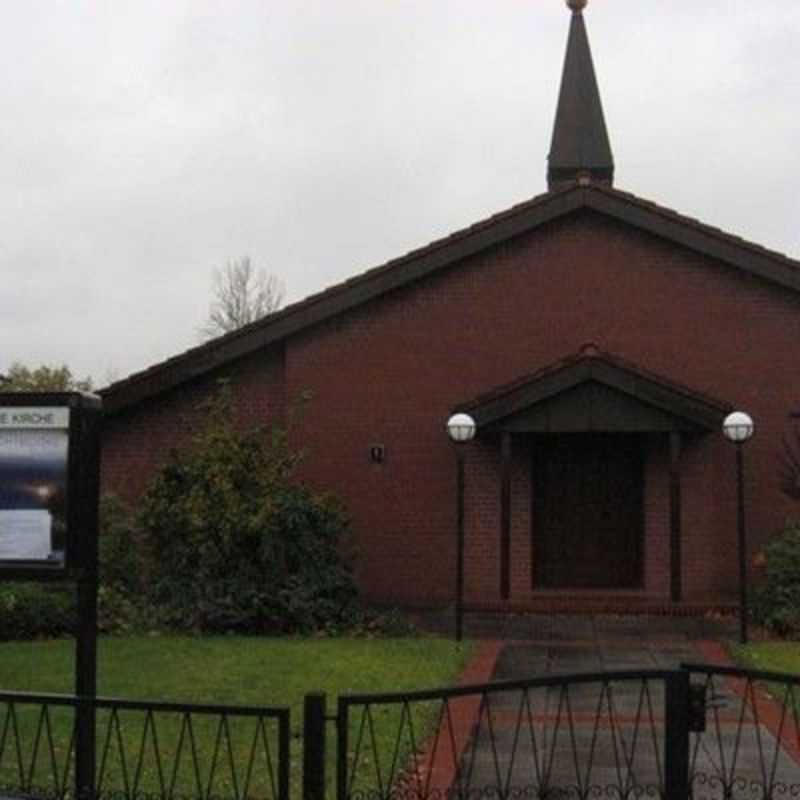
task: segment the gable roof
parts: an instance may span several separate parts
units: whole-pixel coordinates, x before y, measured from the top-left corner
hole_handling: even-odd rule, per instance
[[[101,392],[107,412],[113,414],[213,371],[235,360],[282,341],[295,334],[376,298],[442,270],[468,257],[532,231],[545,224],[585,209],[594,211],[693,250],[791,291],[800,292],[800,262],[625,192],[604,185],[572,185],[534,198],[288,306],[249,325],[193,348],[112,384]]]
[[[474,417],[479,430],[499,430],[553,432],[585,430],[637,430],[674,430],[701,431],[718,430],[724,416],[733,410],[732,405],[677,383],[588,344],[577,354],[542,368],[457,407],[454,411],[466,411]]]

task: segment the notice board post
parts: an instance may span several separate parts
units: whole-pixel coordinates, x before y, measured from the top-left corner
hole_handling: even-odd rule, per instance
[[[98,519],[101,401],[95,394],[74,393],[0,393],[0,579],[35,581],[69,580],[76,582],[78,610],[75,689],[78,700],[75,719],[75,799],[91,800],[95,793],[96,749],[95,713],[97,656]]]
[[[97,695],[97,604],[99,576],[98,571],[98,521],[101,407],[99,401],[91,411],[84,405],[78,421],[78,468],[80,491],[76,501],[79,505],[80,528],[76,543],[78,555],[77,593],[78,627],[76,638],[76,694],[82,699],[77,709],[76,728],[76,799],[91,800],[95,794],[96,756],[96,713],[94,701]]]

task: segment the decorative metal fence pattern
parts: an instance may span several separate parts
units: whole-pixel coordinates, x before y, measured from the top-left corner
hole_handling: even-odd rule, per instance
[[[783,674],[698,665],[685,665],[694,682],[704,686],[707,706],[705,731],[692,734],[690,746],[690,780],[694,800],[781,800],[785,798],[800,798],[800,678]]]
[[[650,671],[563,676],[421,692],[341,697],[339,701],[337,799],[388,800],[395,798],[508,798],[673,797],[686,796],[686,755],[688,751],[688,674]],[[375,721],[378,716],[394,718],[392,740],[378,740]]]
[[[334,716],[326,716],[324,695],[307,695],[304,728],[304,791],[309,800],[325,800],[326,723],[336,726],[336,791],[337,800],[528,800],[667,798],[671,800],[800,800],[800,677],[702,665],[685,665],[681,669],[614,672],[557,676],[410,692],[341,696]],[[94,701],[96,754],[92,800],[288,800],[290,791],[289,708],[160,703],[101,698]],[[76,797],[76,733],[81,709],[90,701],[70,696],[0,692],[0,798],[70,800]]]
[[[187,797],[208,800],[289,800],[289,709],[146,702],[100,698],[93,703],[96,710],[96,747],[95,796],[99,798],[180,800]],[[74,796],[75,750],[77,710],[82,700],[71,696],[1,692],[0,697],[0,796],[61,799]]]

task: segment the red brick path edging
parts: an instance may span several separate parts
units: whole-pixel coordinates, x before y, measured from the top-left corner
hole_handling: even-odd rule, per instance
[[[449,718],[443,718],[438,731],[429,738],[420,761],[417,779],[433,793],[441,791],[443,796],[454,784],[457,770],[479,711],[481,696],[477,694],[461,698],[450,706]],[[475,652],[456,682],[456,686],[463,686],[487,683],[491,680],[497,661],[505,642],[494,640],[483,640],[477,643]]]
[[[780,744],[782,748],[796,763],[800,764],[800,732],[796,725],[792,714],[783,715],[782,708],[764,688],[756,684],[752,684],[751,704],[755,704],[759,719]],[[737,666],[730,657],[727,651],[719,642],[705,640],[695,643],[705,662],[728,667]],[[728,678],[726,684],[730,690],[746,701],[745,688],[739,680]],[[781,728],[782,716],[784,724]]]

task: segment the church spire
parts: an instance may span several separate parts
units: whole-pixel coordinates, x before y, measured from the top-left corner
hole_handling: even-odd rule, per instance
[[[548,188],[552,190],[571,183],[584,181],[609,185],[613,183],[614,163],[592,60],[588,38],[582,12],[588,0],[566,0],[572,15],[548,165]]]

